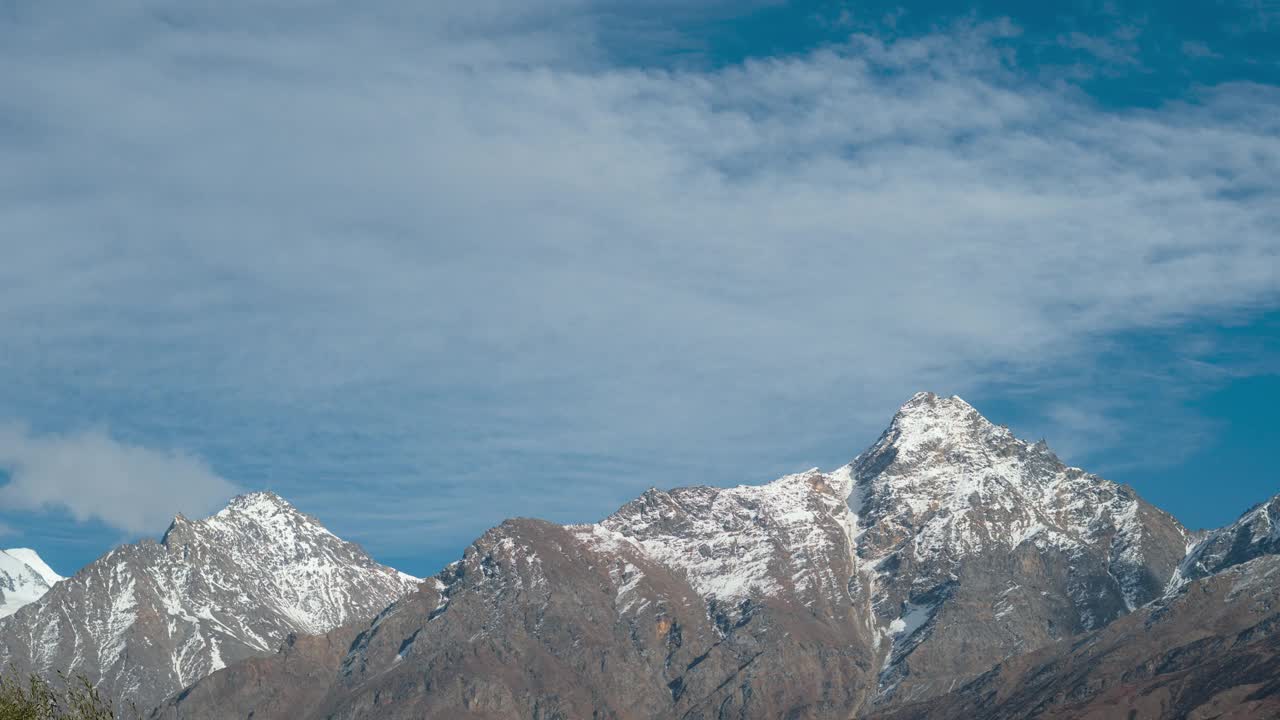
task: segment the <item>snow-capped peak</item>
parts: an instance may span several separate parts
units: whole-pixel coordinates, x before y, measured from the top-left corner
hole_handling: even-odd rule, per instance
[[[285,518],[304,522],[319,529],[323,529],[319,522],[299,510],[283,498],[271,491],[256,491],[237,496],[231,499],[225,507],[213,516],[201,522],[206,524],[231,523],[238,525],[248,524],[263,525],[273,525]]]
[[[291,633],[320,634],[354,621],[364,621],[417,587],[417,579],[378,564],[357,545],[338,538],[317,521],[273,493],[259,492],[239,496],[214,515],[196,521],[177,515],[160,543],[149,540],[116,548],[53,589],[23,611],[21,632],[12,621],[0,625],[0,663],[43,672],[55,668],[90,677],[103,691],[145,707],[240,658],[273,652]]]
[[[261,514],[272,513],[283,510],[295,510],[294,506],[276,493],[271,491],[264,490],[241,494],[231,499],[226,507],[217,514],[221,516],[239,513]]]
[[[854,461],[855,475],[860,479],[902,477],[915,489],[932,493],[941,491],[948,496],[958,491],[967,494],[986,479],[995,477],[1021,485],[1028,479],[1041,486],[1046,476],[1062,473],[1082,475],[1082,471],[1064,465],[1043,441],[1030,443],[1017,438],[1007,427],[993,423],[959,396],[943,397],[930,392],[916,394],[900,408],[875,444]],[[920,482],[927,477],[947,481],[942,483]],[[930,500],[942,499],[935,494]]]
[[[236,496],[222,509],[210,517],[199,520],[192,520],[180,514],[175,517],[162,539],[162,545],[173,546],[190,542],[196,537],[246,537],[294,544],[318,537],[334,537],[332,533],[313,517],[301,511],[273,491],[257,491]]]
[[[880,441],[892,443],[897,453],[911,453],[979,443],[1006,442],[1014,439],[1012,433],[1006,428],[994,425],[971,405],[958,396],[942,397],[930,392],[922,392],[915,395],[898,410]]]
[[[35,550],[28,548],[12,548],[2,551],[6,554],[21,561],[41,576],[47,584],[51,586],[65,578],[54,571],[39,555]]]
[[[905,403],[876,443],[854,461],[853,470],[856,486],[850,505],[858,517],[862,541],[858,554],[873,562],[895,555],[945,576],[964,559],[991,548],[1013,549],[1025,543],[1071,553],[1094,552],[1107,554],[1126,604],[1131,606],[1149,595],[1151,580],[1143,575],[1143,548],[1150,544],[1142,518],[1142,503],[1132,491],[1063,463],[1043,441],[1032,443],[1019,439],[1006,427],[993,424],[962,399],[920,392]],[[1171,520],[1174,535],[1185,532]]]
[[[38,600],[56,583],[63,578],[52,570],[33,549],[17,548],[0,552],[0,618],[10,615],[22,607]]]
[[[978,412],[975,408],[956,394],[949,397],[942,396],[930,391],[922,391],[916,393],[899,408],[898,415],[928,414],[965,414]]]

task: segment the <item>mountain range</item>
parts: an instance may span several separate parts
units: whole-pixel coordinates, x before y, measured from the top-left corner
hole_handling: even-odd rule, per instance
[[[1044,442],[1026,443],[960,399],[920,392],[901,408],[875,443],[844,467],[791,474],[764,485],[651,489],[598,523],[562,526],[535,519],[510,519],[476,539],[459,560],[422,582],[384,567],[269,492],[243,496],[206,521],[177,518],[162,540],[118,548],[0,622],[0,660],[34,672],[82,672],[121,704],[134,703],[155,718],[387,718],[617,718],[1131,718],[1279,717],[1280,497],[1250,510],[1226,529],[1194,534],[1130,489],[1063,463]]]

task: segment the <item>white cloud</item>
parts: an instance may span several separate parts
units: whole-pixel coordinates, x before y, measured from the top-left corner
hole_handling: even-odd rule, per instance
[[[233,484],[215,474],[203,461],[181,452],[155,450],[122,443],[99,429],[61,436],[39,436],[18,425],[0,426],[0,468],[9,475],[8,483],[0,486],[0,505],[11,511],[65,510],[80,522],[95,519],[130,533],[157,532],[178,512],[201,516],[227,501],[237,490]]]
[[[1063,363],[1088,364],[1104,336],[1276,304],[1280,94],[1273,88],[1229,84],[1152,110],[1106,111],[1068,87],[1028,79],[991,41],[1011,29],[992,25],[888,43],[867,36],[804,56],[705,70],[610,68],[585,3],[561,2],[511,16],[498,1],[460,17],[429,3],[335,5],[302,19],[257,3],[220,3],[204,17],[175,2],[97,4],[76,22],[44,3],[1,33],[0,209],[2,373],[55,386],[73,377],[80,395],[117,398],[140,428],[164,427],[184,411],[217,414],[215,438],[188,429],[183,444],[210,443],[327,500],[334,516],[398,496],[407,507],[429,506],[440,524],[489,523],[505,514],[597,513],[637,485],[760,477],[777,463],[814,463],[837,442],[854,454],[897,403],[921,387],[961,393],[994,379],[1046,377]],[[609,473],[549,476],[548,458],[566,454]],[[6,399],[44,408],[47,393],[8,388]],[[411,467],[389,480],[382,459]],[[310,474],[359,480],[310,485]],[[130,401],[156,398],[149,416]]]

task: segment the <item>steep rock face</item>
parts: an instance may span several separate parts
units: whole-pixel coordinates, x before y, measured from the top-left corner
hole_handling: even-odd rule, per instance
[[[882,720],[1010,720],[1033,717],[1048,720],[1105,720],[1116,718],[1155,720],[1227,718],[1252,719],[1280,717],[1280,555],[1262,555],[1183,585],[1169,595],[1095,632],[1008,660],[950,694],[923,703],[899,707],[876,717]]]
[[[64,579],[49,567],[34,550],[22,548],[0,551],[0,619],[15,613],[18,609],[39,599],[55,584]]]
[[[993,425],[963,400],[920,393],[902,407],[880,439],[853,463],[854,488],[849,501],[857,519],[857,553],[872,589],[875,621],[891,644],[880,675],[878,703],[902,702],[943,693],[1002,659],[1105,624],[1160,595],[1185,552],[1187,533],[1175,519],[1140,499],[1132,490],[1062,463],[1043,442],[1032,444],[1018,439],[1005,427]]]
[[[115,549],[0,623],[0,663],[47,675],[60,671],[85,675],[110,697],[145,708],[208,674],[245,657],[271,653],[292,633],[317,634],[371,616],[415,587],[417,581],[376,563],[357,546],[343,541],[272,493],[255,493],[237,498],[216,515],[196,522],[178,516],[160,543],[148,541]]]

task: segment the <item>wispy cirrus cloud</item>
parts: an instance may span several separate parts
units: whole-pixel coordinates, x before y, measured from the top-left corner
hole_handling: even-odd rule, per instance
[[[589,518],[644,485],[760,478],[771,470],[854,454],[900,400],[921,387],[965,393],[988,382],[1040,377],[1065,364],[1087,364],[1105,336],[1276,304],[1280,90],[1257,85],[1224,85],[1150,110],[1106,111],[1066,87],[1024,75],[1001,48],[1009,24],[967,25],[890,43],[864,34],[813,53],[706,70],[612,67],[592,4],[478,5],[463,12],[390,1],[353,8],[326,5],[302,19],[286,5],[228,2],[209,10],[160,1],[100,4],[72,23],[52,4],[34,4],[0,32],[0,150],[0,239],[9,259],[0,270],[0,328],[16,351],[0,360],[4,372],[97,397],[96,413],[175,435],[182,445],[240,463],[236,480],[291,486],[336,526],[400,548],[421,541],[421,524],[385,516],[388,497],[443,535],[461,538],[510,513]],[[87,410],[15,387],[4,393],[15,413],[57,417]]]

